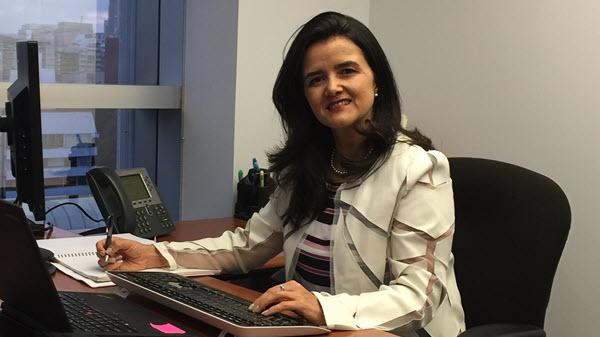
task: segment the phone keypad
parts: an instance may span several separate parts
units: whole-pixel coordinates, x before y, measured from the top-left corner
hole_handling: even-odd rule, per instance
[[[170,219],[166,209],[162,204],[155,204],[153,205],[149,205],[136,209],[136,226],[140,235],[144,235],[152,233],[154,230],[158,235],[167,233],[174,227],[174,223]]]
[[[143,209],[140,209],[136,210],[136,225],[139,230],[142,234],[148,233],[151,231],[151,227],[149,222],[148,219],[147,213]]]

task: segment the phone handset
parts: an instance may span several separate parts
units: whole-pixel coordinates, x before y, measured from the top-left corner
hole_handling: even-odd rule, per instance
[[[109,215],[115,225],[115,233],[123,233],[127,232],[143,238],[152,238],[170,233],[175,229],[175,225],[160,198],[158,192],[144,167],[115,171],[106,167],[97,167],[88,171],[86,176],[93,195],[104,218],[109,220]]]
[[[120,233],[134,232],[136,224],[135,212],[132,203],[123,186],[121,180],[114,170],[107,167],[96,167],[89,170],[86,175],[87,182],[97,203],[99,209],[104,219],[109,219],[110,216],[115,227],[113,232]]]

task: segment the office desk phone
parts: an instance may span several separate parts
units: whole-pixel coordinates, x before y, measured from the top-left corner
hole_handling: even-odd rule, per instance
[[[145,168],[137,168],[115,171],[107,167],[97,167],[88,171],[86,176],[93,195],[104,218],[116,226],[116,232],[124,233],[128,232],[143,238],[151,238],[172,232],[176,228],[161,200],[157,191]]]

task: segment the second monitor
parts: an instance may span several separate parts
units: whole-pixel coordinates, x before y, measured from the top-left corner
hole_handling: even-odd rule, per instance
[[[37,221],[42,223],[32,224],[34,235],[40,235],[44,234],[45,208],[42,143],[40,100],[39,67],[37,41],[24,41],[16,43],[17,59],[17,78],[7,91],[8,101],[5,106],[6,116],[0,118],[0,132],[7,132],[7,142],[10,148],[11,168],[12,173],[16,180],[16,204],[26,203]]]

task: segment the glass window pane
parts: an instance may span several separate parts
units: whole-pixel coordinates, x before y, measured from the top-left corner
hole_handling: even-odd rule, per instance
[[[40,65],[40,78],[43,83],[84,83],[131,84],[131,76],[127,76],[127,60],[131,54],[134,42],[128,34],[131,30],[132,18],[135,1],[129,0],[60,0],[44,1],[23,0],[19,1],[7,0],[0,0],[0,75],[0,81],[11,82],[16,78],[16,66],[15,41],[34,40],[38,42]]]
[[[137,0],[0,0],[0,82],[13,82],[16,78],[16,41],[33,40],[38,41],[41,83],[118,84],[136,84],[136,74],[153,74],[158,67],[148,60],[155,59],[149,55],[144,55],[145,62],[136,62],[136,49],[155,50],[144,46],[156,46],[158,39],[147,32],[136,42]],[[85,182],[85,174],[91,166],[105,166],[121,169],[144,165],[153,177],[156,146],[142,146],[148,144],[147,139],[156,139],[156,127],[149,127],[156,115],[147,111],[83,109],[43,111],[42,118],[46,195],[46,210],[62,202],[76,202],[84,207],[96,219],[102,218]],[[75,206],[63,206],[49,213],[48,220],[59,227],[76,230],[104,226],[85,218]],[[10,152],[6,149],[6,136],[0,135],[0,198],[14,199],[15,193],[15,182],[10,170]],[[158,19],[151,10],[138,14],[149,17],[143,22],[154,22],[158,26]],[[4,116],[2,103],[0,110]]]
[[[127,120],[135,112],[131,110],[106,110],[96,109],[87,111],[52,110],[42,112],[42,132],[44,167],[44,177],[46,196],[46,210],[63,202],[74,202],[79,204],[94,218],[98,220],[102,217],[93,199],[85,178],[86,173],[92,166],[105,166],[116,168],[126,168],[127,166],[119,167],[117,154],[126,151],[127,146],[127,131],[120,135],[118,130],[126,130],[122,128],[117,128],[117,119]],[[86,218],[77,207],[66,205],[50,212],[47,217],[47,221],[61,228],[76,230],[81,230],[104,226],[103,222],[98,223]],[[0,159],[1,176],[0,183],[0,198],[12,200],[16,197],[15,180],[10,168],[10,152],[7,146],[5,137],[0,137],[0,146],[3,150]],[[136,149],[139,156],[150,156],[154,147]]]

